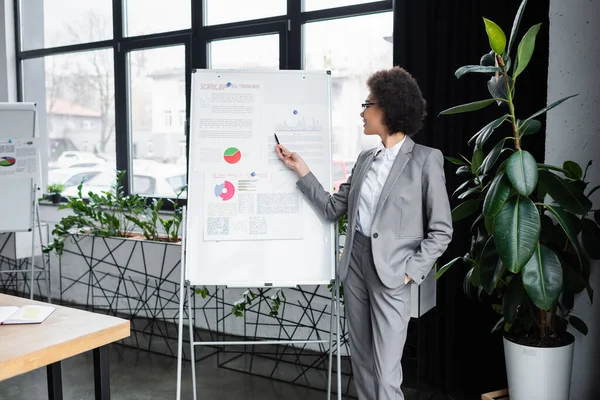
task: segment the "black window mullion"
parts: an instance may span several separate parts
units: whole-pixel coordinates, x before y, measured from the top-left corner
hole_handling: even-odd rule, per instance
[[[191,43],[192,63],[193,68],[203,69],[207,68],[208,62],[207,45],[207,41],[203,34],[204,7],[203,6],[204,0],[192,0],[192,39]]]
[[[302,27],[300,18],[301,16],[301,8],[302,0],[287,0],[288,25],[287,34],[287,62],[286,69],[295,69],[297,70],[302,69]]]
[[[21,50],[21,34],[20,11],[20,0],[14,0],[13,4],[14,10],[14,16],[15,38],[15,50],[17,55],[16,66],[17,92],[17,101],[22,102],[24,98],[23,87],[23,69],[22,71],[23,62],[18,55]]]
[[[289,51],[288,40],[288,33],[287,24],[282,24],[284,25],[280,28],[279,35],[279,69],[283,70],[284,69],[289,69],[288,64]]]
[[[202,29],[202,36],[206,39],[210,41],[214,40],[239,38],[243,37],[256,36],[268,34],[279,33],[283,29],[287,29],[287,20],[280,20],[266,23],[236,26],[224,26],[206,27]]]
[[[191,30],[183,30],[181,31],[148,35],[137,37],[132,37],[124,38],[119,41],[120,50],[127,52],[133,50],[139,50],[147,48],[152,48],[168,46],[172,46],[184,44],[191,34]]]
[[[129,98],[127,78],[127,53],[120,48],[120,42],[123,38],[123,4],[122,0],[113,0],[113,33],[115,44],[113,47],[114,53],[114,84],[115,134],[116,170],[126,171],[122,184],[125,194],[131,194],[132,190],[132,178],[131,169],[132,163],[130,158],[129,121],[128,111],[129,107]]]

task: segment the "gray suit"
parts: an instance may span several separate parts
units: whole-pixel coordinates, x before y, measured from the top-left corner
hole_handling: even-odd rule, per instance
[[[355,381],[360,399],[403,399],[400,387],[402,376],[400,361],[406,337],[406,329],[410,316],[410,289],[404,285],[405,274],[411,277],[414,284],[421,284],[437,259],[443,254],[452,238],[452,225],[450,205],[446,190],[442,154],[439,150],[416,144],[410,137],[406,137],[383,188],[373,217],[371,238],[367,238],[356,231],[359,196],[362,185],[375,156],[375,149],[364,151],[359,155],[351,176],[333,196],[326,191],[311,172],[299,180],[297,186],[325,218],[335,220],[347,211],[349,217],[345,246],[338,272],[340,279],[344,282],[346,313],[349,323],[350,344]]]

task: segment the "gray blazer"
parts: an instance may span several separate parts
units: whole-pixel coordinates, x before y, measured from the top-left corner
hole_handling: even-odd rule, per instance
[[[438,258],[443,254],[451,240],[453,231],[450,206],[445,184],[444,163],[443,155],[439,150],[417,144],[408,135],[395,160],[378,202],[372,224],[372,249],[375,266],[382,283],[388,288],[393,289],[404,285],[404,277],[407,273],[416,284],[420,284],[425,278]],[[297,185],[324,218],[334,221],[348,211],[348,226],[344,250],[338,273],[341,280],[345,279],[349,264],[356,224],[359,198],[361,187],[374,158],[376,149],[365,150],[360,154],[348,180],[340,186],[338,192],[332,195],[323,188],[314,175],[310,173],[298,180]]]

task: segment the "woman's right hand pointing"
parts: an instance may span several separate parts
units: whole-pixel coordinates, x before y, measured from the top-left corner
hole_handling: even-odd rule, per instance
[[[279,159],[289,168],[297,172],[298,176],[302,177],[308,174],[310,170],[304,160],[296,153],[289,152],[284,146],[279,144],[275,146],[275,151]]]

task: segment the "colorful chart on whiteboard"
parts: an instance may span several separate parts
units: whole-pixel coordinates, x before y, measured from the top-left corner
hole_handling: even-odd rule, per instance
[[[287,184],[283,184],[273,177],[267,174],[249,174],[205,174],[204,219],[204,240],[253,240],[276,239],[303,239],[302,220],[300,194]]]
[[[0,140],[0,178],[10,177],[27,178],[33,178],[37,172],[38,157],[35,139],[29,139],[27,140]]]

